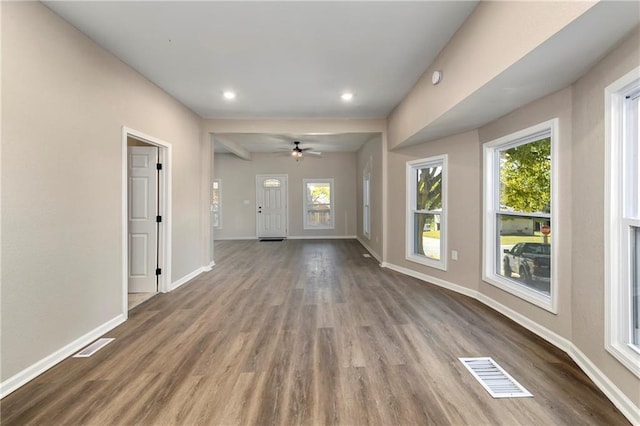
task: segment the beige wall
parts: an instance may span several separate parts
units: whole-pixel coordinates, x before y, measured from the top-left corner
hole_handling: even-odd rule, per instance
[[[571,336],[571,290],[573,282],[571,271],[572,249],[572,233],[571,229],[572,207],[571,199],[567,194],[572,194],[571,179],[572,107],[572,89],[570,87],[531,103],[479,129],[480,144],[484,143],[554,118],[559,118],[559,135],[554,142],[558,144],[558,155],[555,166],[556,168],[559,199],[557,204],[551,207],[558,215],[558,223],[553,224],[555,243],[555,247],[558,251],[556,264],[558,280],[558,311],[557,315],[540,308],[484,282],[480,284],[480,291],[502,304],[511,308],[569,340]],[[477,179],[482,180],[481,168]]]
[[[574,213],[572,224],[573,237],[572,268],[574,286],[570,295],[573,307],[572,340],[596,365],[640,407],[640,381],[636,378],[604,349],[604,204],[604,88],[640,65],[640,29],[636,29],[621,45],[606,57],[575,84],[573,92],[573,150],[572,173],[573,185],[572,200]]]
[[[533,322],[542,326],[574,344],[633,403],[640,407],[640,380],[604,350],[604,185],[604,88],[640,64],[640,30],[636,29],[625,41],[573,85],[529,104],[474,131],[438,140],[388,152],[388,249],[387,262],[474,290]],[[482,246],[482,144],[555,117],[559,118],[558,156],[557,161],[559,201],[553,207],[559,215],[555,230],[558,253],[558,314],[553,314],[481,281]],[[449,250],[459,250],[459,261],[449,261],[446,272],[405,261],[405,169],[407,161],[440,154],[449,154]]]
[[[241,238],[256,238],[256,174],[288,174],[288,208],[289,222],[288,233],[289,237],[334,236],[355,236],[357,223],[356,218],[356,153],[324,153],[321,159],[309,155],[299,162],[294,161],[291,156],[271,153],[253,153],[251,161],[242,160],[231,154],[216,154],[214,160],[214,179],[221,179],[222,187],[222,229],[214,230],[214,239]],[[303,230],[303,182],[305,178],[334,178],[335,230]]]
[[[172,273],[174,281],[202,266],[201,224],[204,220],[201,193],[201,120],[185,107],[52,13],[39,2],[3,2],[2,8],[2,222],[1,377],[4,381],[91,331],[122,314],[122,270],[122,127],[126,126],[170,143],[173,148],[173,251]]]
[[[383,194],[382,141],[383,135],[378,135],[364,144],[357,153],[357,169],[356,186],[357,198],[356,202],[357,210],[356,214],[357,220],[357,236],[367,247],[378,260],[382,262],[383,246],[382,223],[383,215],[382,192]],[[370,174],[370,236],[366,237],[363,233],[363,180],[365,172]]]
[[[387,206],[388,222],[388,252],[386,262],[406,268],[474,290],[478,288],[481,273],[480,269],[481,205],[480,193],[481,189],[480,168],[480,155],[477,132],[473,131],[445,138],[432,142],[388,152],[388,202]],[[448,154],[448,207],[447,211],[448,223],[447,229],[449,250],[458,250],[458,261],[448,260],[448,271],[443,271],[405,260],[406,210],[406,162],[443,154]]]
[[[221,133],[256,133],[279,134],[283,135],[290,134],[294,134],[298,135],[303,134],[326,133],[330,134],[351,133],[363,133],[372,132],[376,133],[386,131],[386,119],[258,119],[252,120],[230,119],[208,119],[203,121],[204,130],[210,134]]]
[[[526,1],[488,1],[480,3],[403,100],[388,118],[388,146],[394,148],[436,120],[463,100],[474,93],[585,12],[597,2],[583,1],[558,1],[548,2]],[[444,76],[441,84],[434,86],[431,82],[431,76],[434,70],[443,70]]]

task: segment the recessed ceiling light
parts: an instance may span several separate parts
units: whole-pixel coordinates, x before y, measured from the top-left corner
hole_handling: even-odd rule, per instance
[[[344,101],[351,101],[353,98],[353,93],[349,92],[345,92],[341,95],[341,99]]]
[[[225,91],[223,94],[224,98],[228,100],[232,100],[236,98],[236,93],[231,91]]]

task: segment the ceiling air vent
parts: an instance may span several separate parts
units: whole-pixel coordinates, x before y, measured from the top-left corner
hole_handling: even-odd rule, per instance
[[[462,363],[489,393],[494,398],[504,398],[533,397],[533,395],[529,392],[503,369],[490,357],[478,357],[476,358],[458,358]]]

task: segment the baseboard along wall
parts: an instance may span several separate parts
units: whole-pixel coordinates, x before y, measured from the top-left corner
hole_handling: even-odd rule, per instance
[[[633,425],[640,425],[640,409],[571,341],[544,327],[525,316],[503,305],[482,293],[465,287],[400,266],[383,261],[380,266],[456,292],[475,299],[497,311],[567,353],[570,357]]]
[[[127,320],[127,314],[123,313],[110,320],[68,344],[51,354],[6,380],[0,384],[0,399],[3,398],[67,358],[110,331]],[[215,262],[211,262],[209,265],[201,267],[177,280],[171,284],[171,292],[202,273],[209,271],[215,266]]]

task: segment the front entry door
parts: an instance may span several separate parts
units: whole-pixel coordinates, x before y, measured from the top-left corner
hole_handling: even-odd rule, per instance
[[[257,235],[259,239],[282,238],[286,237],[287,229],[287,175],[258,175],[256,178],[256,205],[257,209],[256,213]]]
[[[158,256],[157,257],[158,225],[156,220],[158,205],[158,172],[156,166],[158,162],[158,147],[142,146],[128,147],[128,251],[129,255],[128,264],[128,293],[144,293],[157,291],[157,280],[156,271]]]

